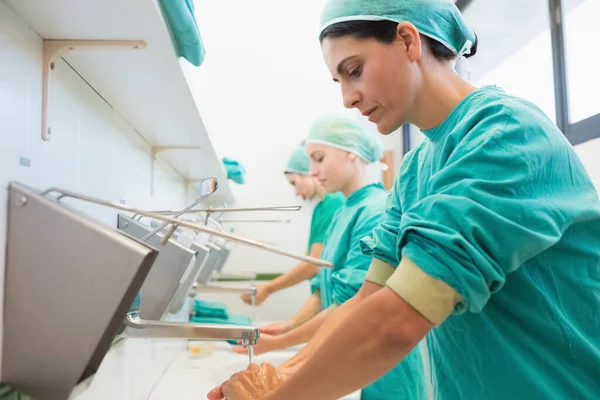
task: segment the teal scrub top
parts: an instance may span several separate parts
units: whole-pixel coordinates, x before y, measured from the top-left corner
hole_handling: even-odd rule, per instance
[[[327,232],[336,213],[344,204],[346,200],[343,194],[339,192],[334,193],[329,193],[325,195],[323,200],[316,205],[313,211],[310,230],[307,254],[310,254],[312,250],[312,246],[317,243],[324,243],[327,235]],[[314,294],[319,290],[319,280],[318,275],[316,275],[310,279],[311,292]]]
[[[359,243],[360,239],[369,234],[382,220],[385,210],[387,193],[380,183],[368,185],[357,190],[350,195],[345,204],[336,214],[334,220],[329,229],[321,258],[333,262],[334,268],[322,268],[319,274],[322,308],[325,309],[334,304],[341,305],[355,295],[363,283],[372,258],[361,254]],[[399,399],[414,400],[428,399],[428,394],[421,346],[417,346],[406,358],[383,377],[363,390],[361,394],[361,400]]]
[[[335,303],[339,305],[350,299],[361,287],[370,264],[371,259],[360,251],[359,243],[360,239],[370,234],[373,229],[378,225],[384,215],[387,193],[381,183],[367,185],[353,192],[346,201],[343,207],[338,210],[327,232],[327,240],[322,251],[321,258],[332,263],[334,268],[321,268],[319,275],[322,309],[326,309]]]
[[[495,87],[484,87],[466,97],[438,128],[423,132],[428,139],[406,157],[390,197],[384,221],[361,245],[363,252],[393,265],[405,255],[430,276],[445,282],[460,294],[463,300],[448,319],[430,332],[427,338],[435,400],[475,399],[498,400],[512,399],[596,399],[600,397],[600,205],[597,193],[584,167],[563,134],[536,106],[524,100],[512,97]]]
[[[312,246],[317,243],[325,243],[326,234],[333,219],[336,212],[342,207],[346,200],[343,194],[339,192],[336,193],[326,194],[323,200],[316,205],[313,211],[310,230],[308,246],[308,254],[310,254],[312,250]]]

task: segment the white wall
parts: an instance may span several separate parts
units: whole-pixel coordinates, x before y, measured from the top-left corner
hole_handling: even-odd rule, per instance
[[[6,240],[6,215],[7,183],[13,179],[37,188],[58,186],[117,202],[122,201],[145,208],[181,208],[185,201],[185,184],[169,166],[158,164],[155,171],[156,195],[150,196],[150,147],[85,81],[62,60],[58,62],[52,77],[50,104],[50,117],[53,137],[47,142],[41,141],[42,40],[4,1],[0,0],[0,207],[0,244]],[[80,207],[105,223],[116,226],[116,212],[79,203]],[[147,398],[142,394],[135,396],[136,390],[145,393],[149,382],[141,380],[128,382],[130,390],[121,391],[124,398]],[[157,356],[152,353],[147,366],[158,371],[164,369],[176,350]],[[0,265],[4,265],[5,245],[0,247]],[[30,168],[19,165],[21,156],[29,160]],[[186,343],[180,340],[173,345],[180,350]],[[0,293],[4,286],[4,272],[0,276]],[[152,376],[156,371],[147,373]]]
[[[202,67],[196,70],[187,69],[186,74],[212,141],[220,155],[234,158],[242,162],[247,170],[246,183],[241,186],[231,183],[238,206],[288,205],[303,204],[306,208],[298,213],[258,213],[226,216],[233,218],[293,218],[290,225],[266,224],[237,224],[235,233],[302,253],[306,250],[312,205],[298,199],[282,173],[289,156],[307,135],[311,123],[322,114],[333,112],[347,112],[352,119],[357,115],[344,109],[339,86],[333,82],[322,57],[318,39],[319,15],[326,0],[307,0],[290,9],[288,4],[279,0],[231,0],[225,1],[195,0],[197,18],[207,53]],[[285,272],[296,264],[294,260],[237,245],[225,267],[229,271]],[[259,309],[259,319],[280,319],[290,315],[301,306],[310,293],[307,285],[301,285],[269,300]],[[233,310],[247,311],[234,295],[224,298]],[[397,152],[401,155],[401,139],[397,141]]]

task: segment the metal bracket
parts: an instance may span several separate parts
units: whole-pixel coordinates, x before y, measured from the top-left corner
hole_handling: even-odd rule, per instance
[[[50,73],[54,69],[56,60],[72,50],[107,49],[116,49],[120,48],[135,49],[146,49],[146,41],[105,40],[45,40],[43,42],[43,76],[42,99],[42,129],[41,136],[44,141],[50,140],[51,130],[48,124],[48,103],[50,88]]]
[[[199,150],[202,148],[199,146],[152,146],[151,149],[151,195],[155,194],[154,183],[155,163],[157,159],[159,153],[164,151],[171,150]],[[187,185],[187,180],[186,183]]]

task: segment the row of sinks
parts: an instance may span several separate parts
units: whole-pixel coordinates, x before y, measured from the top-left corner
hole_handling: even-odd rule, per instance
[[[208,392],[234,374],[248,367],[248,357],[233,352],[230,345],[224,342],[217,342],[215,351],[205,356],[194,356],[187,348],[185,341],[159,340],[127,340],[121,346],[109,351],[92,384],[77,400],[104,400],[108,398],[115,400],[191,400],[205,399]],[[253,362],[257,363],[268,362],[276,366],[291,358],[300,348],[268,353],[254,357]],[[360,391],[342,398],[346,400],[360,400]]]
[[[191,357],[187,351],[180,353],[153,390],[149,400],[170,400],[175,398],[182,400],[196,400],[200,398],[205,398],[206,394],[216,386],[225,381],[232,375],[248,367],[248,357],[233,352],[226,343],[218,343],[216,351],[206,357],[197,359]],[[290,351],[278,351],[256,356],[253,361],[258,364],[265,362],[278,366],[293,356],[296,352]],[[342,398],[346,400],[360,400],[360,391]]]

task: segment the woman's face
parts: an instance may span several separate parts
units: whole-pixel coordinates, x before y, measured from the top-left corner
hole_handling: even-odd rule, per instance
[[[324,59],[334,80],[340,84],[344,106],[348,108],[356,108],[372,122],[376,124],[379,132],[383,134],[389,134],[405,123],[415,101],[422,78],[417,62],[420,57],[421,45],[418,33],[411,24],[400,23],[395,41],[390,44],[383,44],[373,39],[357,39],[351,36],[336,38],[325,38],[322,45]]]
[[[294,186],[295,190],[297,196],[301,196],[305,200],[311,200],[315,197],[316,193],[316,184],[315,179],[311,176],[302,175],[298,174],[286,173],[286,176],[289,182]]]
[[[319,143],[309,143],[306,147],[307,152],[311,160],[311,173],[328,193],[342,191],[351,180],[354,173],[354,162],[357,156],[351,153]]]

